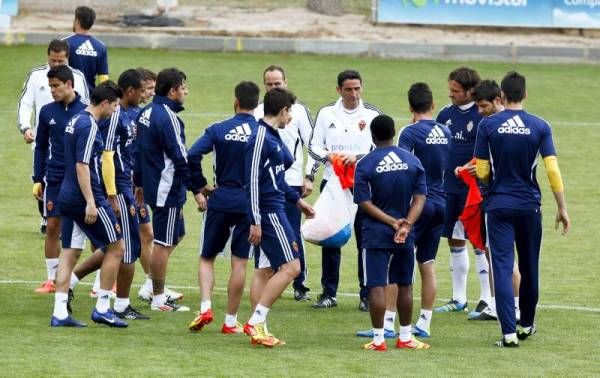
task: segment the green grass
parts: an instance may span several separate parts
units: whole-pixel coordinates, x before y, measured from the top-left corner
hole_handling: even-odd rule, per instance
[[[30,182],[31,151],[24,144],[14,125],[16,104],[27,70],[44,62],[44,47],[0,47],[2,82],[0,89],[0,119],[6,130],[0,134],[1,183],[0,188],[0,280],[27,280],[23,283],[0,283],[0,353],[4,374],[34,376],[77,375],[316,375],[320,376],[361,375],[600,375],[600,343],[597,330],[600,323],[600,285],[597,280],[598,260],[594,240],[598,230],[595,218],[599,211],[600,180],[595,162],[600,150],[597,92],[598,66],[471,63],[484,77],[499,79],[508,69],[516,69],[528,76],[528,109],[548,119],[553,125],[573,226],[572,234],[563,238],[553,230],[554,205],[542,168],[538,176],[544,189],[544,238],[541,268],[541,304],[588,307],[593,311],[541,307],[538,318],[539,333],[517,350],[499,350],[491,345],[500,334],[496,322],[468,323],[465,314],[434,315],[430,351],[412,352],[393,350],[380,354],[363,352],[360,347],[364,341],[352,336],[357,329],[369,328],[369,316],[356,310],[358,298],[339,295],[339,308],[317,312],[305,304],[295,303],[288,292],[276,304],[270,316],[270,328],[289,343],[285,347],[269,351],[251,347],[245,337],[231,337],[218,334],[223,315],[227,267],[225,258],[217,261],[216,321],[200,334],[191,334],[185,329],[193,313],[153,314],[150,322],[133,322],[127,330],[113,330],[91,324],[86,330],[50,329],[48,325],[54,298],[33,294],[34,283],[45,277],[41,236],[37,233],[38,219]],[[403,122],[408,118],[406,92],[411,83],[418,80],[431,83],[438,109],[446,103],[446,75],[461,62],[381,60],[362,58],[297,55],[232,54],[110,49],[110,65],[113,78],[125,68],[143,66],[156,70],[166,66],[178,66],[188,74],[190,92],[183,115],[189,146],[211,122],[229,116],[233,105],[232,87],[241,80],[260,81],[263,68],[272,63],[286,67],[290,86],[315,114],[319,107],[335,99],[335,79],[337,72],[350,67],[360,70],[365,80],[364,98]],[[171,259],[168,278],[170,285],[184,287],[185,303],[195,310],[198,305],[198,291],[195,287],[200,218],[191,203],[185,209],[188,234]],[[344,248],[340,293],[357,293],[355,248]],[[448,298],[451,293],[448,253],[443,241],[438,257],[439,298]],[[309,281],[313,296],[319,293],[320,251],[308,245]],[[87,320],[94,302],[86,296],[90,286],[79,286],[74,309],[77,319]],[[477,301],[478,283],[474,273],[469,274],[469,302]],[[246,295],[239,315],[243,322],[250,315]],[[133,298],[133,305],[150,314],[148,306]],[[415,308],[419,307],[417,283],[415,290]],[[141,283],[141,273],[134,282]]]

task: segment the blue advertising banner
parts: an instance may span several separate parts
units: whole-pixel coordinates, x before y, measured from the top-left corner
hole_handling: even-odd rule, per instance
[[[400,23],[499,26],[590,28],[600,28],[600,0],[378,0],[376,21],[383,23]]]
[[[18,0],[0,0],[0,14],[2,14],[11,16],[15,16],[17,15],[18,7]]]

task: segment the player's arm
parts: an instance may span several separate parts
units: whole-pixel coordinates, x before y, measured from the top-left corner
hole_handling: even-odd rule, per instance
[[[98,78],[97,76],[98,83],[101,83],[109,79],[108,54],[107,50],[105,47],[104,50],[100,60],[98,72]]]
[[[87,85],[87,82],[85,78],[81,72],[76,70],[73,70],[74,78],[74,87],[75,91],[79,94],[82,100],[87,103],[89,102],[89,89]]]
[[[476,175],[479,180],[483,183],[488,183],[489,181],[491,170],[489,151],[488,140],[486,126],[487,124],[485,119],[479,123],[476,139],[474,156],[475,158],[475,163]]]
[[[96,206],[91,186],[91,179],[89,167],[89,163],[93,153],[94,143],[98,129],[96,125],[92,124],[89,128],[82,130],[76,137],[76,155],[77,159],[76,166],[76,173],[79,187],[86,202],[85,215],[84,221],[88,224],[92,224],[96,222],[98,212]]]
[[[32,178],[33,182],[33,190],[32,190],[34,197],[41,201],[42,197],[42,185],[43,179],[46,173],[46,161],[49,144],[49,127],[45,119],[45,116],[42,111],[40,115],[40,120],[37,133],[35,139],[33,174]]]
[[[308,146],[311,136],[313,132],[314,124],[307,106],[302,105],[302,107],[305,111],[301,115],[298,124],[300,137],[303,146]],[[315,173],[318,168],[318,165],[310,154],[308,154],[306,160],[304,169],[306,173],[303,180],[303,187],[302,198],[309,196],[313,190],[314,177]]]
[[[188,190],[192,191],[191,186],[190,173],[187,158],[187,151],[180,134],[180,128],[179,121],[176,116],[171,117],[167,114],[164,114],[164,121],[166,124],[161,128],[163,135],[165,154],[173,161],[175,169],[175,175],[181,177],[183,184]]]
[[[34,141],[34,136],[31,124],[31,120],[35,101],[34,94],[35,84],[31,78],[32,74],[30,73],[23,87],[22,93],[19,100],[17,112],[18,114],[18,128],[23,137],[25,142],[29,144]]]
[[[314,160],[324,164],[328,159],[329,151],[327,151],[325,143],[326,143],[325,138],[326,126],[327,128],[325,117],[320,113],[316,117],[315,125],[312,131],[308,146],[308,153]]]
[[[106,129],[106,135],[103,135],[105,149],[102,154],[101,158],[102,168],[102,176],[105,189],[109,202],[115,214],[119,215],[119,208],[116,197],[117,193],[116,186],[116,172],[114,160],[114,156],[117,142],[116,133],[118,127],[120,110],[113,112],[110,118],[108,127]]]
[[[245,171],[245,185],[249,198],[250,205],[248,212],[249,219],[251,223],[248,241],[253,245],[257,246],[261,243],[262,236],[260,206],[260,184],[261,178],[264,172],[263,166],[268,154],[268,146],[265,146],[265,141],[266,127],[258,127],[256,130],[256,137],[251,139],[246,148]]]
[[[206,178],[203,174],[201,163],[204,155],[210,153],[214,147],[214,141],[211,128],[209,127],[201,137],[197,139],[188,152],[188,164],[191,180],[191,187],[193,192],[198,192],[207,186],[208,182]]]

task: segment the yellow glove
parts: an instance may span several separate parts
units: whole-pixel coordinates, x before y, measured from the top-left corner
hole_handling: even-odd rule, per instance
[[[38,199],[40,199],[42,196],[42,183],[34,183],[33,186],[32,192],[34,197]]]

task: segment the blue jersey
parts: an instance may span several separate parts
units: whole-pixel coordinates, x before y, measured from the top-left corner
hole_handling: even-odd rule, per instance
[[[76,167],[77,163],[87,164],[89,167],[91,188],[97,206],[106,201],[106,199],[101,181],[100,158],[104,148],[103,141],[95,120],[89,112],[84,110],[72,118],[67,125],[65,129],[64,146],[64,159],[65,173],[59,196],[59,202],[69,207],[85,207],[86,203],[85,199],[81,191],[77,176]]]
[[[354,189],[354,202],[358,204],[369,200],[376,206],[387,214],[398,219],[407,217],[413,195],[427,195],[425,172],[418,158],[406,150],[393,146],[387,147],[377,148],[363,157],[356,165]],[[362,247],[367,249],[376,248],[404,248],[412,243],[412,232],[408,244],[402,245],[396,244],[393,239],[395,232],[392,227],[366,215],[362,224]]]
[[[85,109],[87,105],[77,93],[75,100],[66,106],[63,102],[54,102],[44,105],[41,109],[39,115],[39,122],[36,134],[34,154],[34,168],[33,181],[40,184],[46,175],[47,180],[61,182],[64,174],[64,145],[65,127],[71,118]]]
[[[90,92],[95,88],[95,83],[97,75],[109,75],[108,66],[107,49],[103,42],[90,35],[78,34],[74,34],[64,38],[69,44],[69,65],[83,72],[87,82]]]
[[[253,225],[261,225],[261,214],[272,213],[285,213],[285,201],[298,202],[299,194],[290,188],[285,181],[285,172],[294,162],[293,157],[283,142],[277,130],[267,124],[261,118],[255,132],[251,135],[246,148],[245,171],[245,187],[250,205],[249,214]]]
[[[104,143],[104,151],[114,151],[115,181],[117,193],[126,193],[131,192],[132,188],[133,150],[133,144],[135,123],[126,110],[119,106],[116,111],[111,115],[110,119],[100,121],[98,126],[101,132]]]
[[[212,125],[206,129],[204,135],[197,140],[188,152],[188,159],[193,190],[199,190],[206,185],[207,181],[203,174],[201,164],[202,156],[214,150],[214,159],[213,164],[217,188],[208,199],[208,209],[232,213],[247,213],[247,200],[244,188],[245,172],[245,162],[244,157],[248,140],[257,127],[257,123],[252,114],[239,113],[232,118]]]
[[[186,188],[190,188],[190,179],[185,142],[184,122],[175,114],[183,110],[182,105],[166,97],[155,96],[152,102],[141,110],[136,122],[137,130],[135,149],[134,181],[136,186],[143,187],[145,201],[149,206],[168,207],[181,207],[186,201]]]
[[[541,193],[536,177],[537,158],[540,154],[543,158],[556,155],[550,126],[546,121],[523,110],[505,110],[484,119],[480,124],[477,139],[475,154],[475,158],[489,160],[491,165],[491,175],[484,206],[487,211],[502,208],[529,210],[539,208],[541,204]]]
[[[422,120],[403,128],[400,132],[398,146],[411,152],[419,158],[425,170],[426,175],[427,193],[427,200],[444,207],[445,203],[444,178],[450,154],[451,144],[451,135],[450,131],[447,127],[432,120]]]
[[[448,105],[441,110],[436,119],[438,123],[445,124],[450,130],[452,137],[450,157],[446,171],[445,177],[444,188],[447,193],[467,193],[468,189],[464,183],[454,175],[454,169],[467,163],[473,158],[475,143],[477,132],[477,128],[482,118],[474,102],[472,105],[464,110],[455,105]]]

